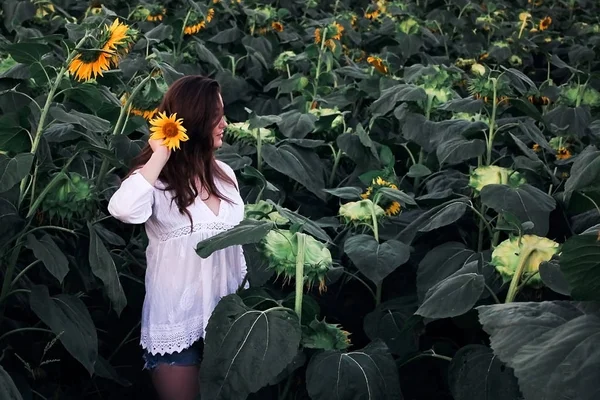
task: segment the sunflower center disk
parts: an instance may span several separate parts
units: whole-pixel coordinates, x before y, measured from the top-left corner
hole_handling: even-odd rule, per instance
[[[172,138],[177,136],[179,131],[178,132],[178,128],[176,124],[171,122],[169,122],[164,125],[163,129],[164,135],[168,138]]]

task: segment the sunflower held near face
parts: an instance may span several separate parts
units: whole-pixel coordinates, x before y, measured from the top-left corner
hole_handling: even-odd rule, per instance
[[[186,133],[187,131],[185,127],[183,127],[183,119],[177,119],[177,112],[167,117],[166,112],[159,112],[158,116],[150,121],[151,127],[150,129],[151,133],[150,140],[163,140],[163,145],[169,148],[169,150],[180,149],[180,143],[189,140],[189,138]]]

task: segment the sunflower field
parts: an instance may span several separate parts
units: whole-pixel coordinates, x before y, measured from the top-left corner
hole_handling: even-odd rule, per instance
[[[199,258],[230,245],[242,244],[247,262],[249,287],[221,299],[209,320],[200,375],[202,400],[272,399],[465,400],[583,400],[600,398],[600,147],[600,5],[597,0],[91,0],[1,0],[0,17],[0,399],[152,399],[156,397],[147,371],[143,371],[139,338],[147,239],[142,226],[123,225],[108,214],[106,204],[150,134],[149,122],[169,85],[183,75],[202,74],[220,82],[229,127],[217,157],[235,169],[246,206],[242,224],[196,245]]]

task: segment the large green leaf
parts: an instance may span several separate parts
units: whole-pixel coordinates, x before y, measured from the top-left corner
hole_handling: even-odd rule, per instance
[[[103,133],[109,131],[111,127],[111,123],[108,121],[91,114],[83,113],[73,110],[67,112],[59,106],[55,106],[50,109],[50,113],[57,121],[67,123],[77,124],[82,126],[86,130],[97,133]]]
[[[396,240],[389,240],[381,244],[377,242],[373,236],[364,234],[358,234],[347,239],[344,245],[344,250],[348,255],[352,261],[363,274],[373,282],[377,284],[381,283],[387,276],[397,268],[407,262],[410,256],[410,247],[403,243]]]
[[[119,279],[119,273],[112,257],[110,253],[104,244],[93,226],[88,221],[88,227],[90,235],[89,261],[93,274],[101,279],[104,285],[113,308],[119,316],[127,304],[127,300]]]
[[[460,136],[449,138],[444,141],[442,145],[438,146],[436,150],[436,154],[440,164],[445,164],[454,165],[470,159],[475,158],[485,153],[486,148],[484,140],[478,139],[468,140]]]
[[[235,245],[244,245],[259,242],[275,225],[272,221],[266,220],[259,221],[250,219],[242,221],[236,226],[226,231],[199,242],[196,247],[196,252],[201,258],[206,258],[216,251]]]
[[[365,316],[363,326],[366,333],[370,340],[382,339],[386,344],[392,353],[400,357],[408,355],[419,350],[419,338],[422,328],[422,318],[414,315],[418,306],[416,297],[412,296],[407,296],[395,298],[380,304],[371,312]]]
[[[315,123],[318,118],[312,114],[304,114],[292,109],[291,111],[281,114],[281,121],[277,124],[283,134],[284,135],[289,138],[303,138],[315,129]]]
[[[98,340],[95,326],[86,306],[78,297],[62,293],[50,298],[47,286],[36,285],[31,288],[30,299],[30,306],[32,310],[56,335],[60,335],[60,341],[73,357],[83,365],[91,375],[94,371],[94,366],[98,353]]]
[[[485,287],[485,277],[475,272],[464,272],[458,271],[453,275],[441,281],[429,289],[426,294],[423,303],[415,313],[424,317],[436,319],[452,317],[462,315],[471,309],[479,299]]]
[[[549,226],[549,214],[556,206],[556,201],[550,196],[539,189],[528,184],[515,188],[508,185],[496,184],[485,185],[481,192],[482,203],[499,213],[503,213],[507,212],[517,217],[521,223],[531,221],[534,225],[530,232],[540,236],[546,236]]]
[[[359,199],[362,192],[361,188],[357,187],[339,187],[341,188],[329,189],[324,189],[325,192],[337,197],[344,199],[351,200],[355,200]]]
[[[69,271],[68,261],[65,255],[56,244],[50,235],[44,234],[39,240],[32,234],[27,235],[27,243],[26,247],[32,250],[36,258],[42,261],[47,269],[61,284]]]
[[[377,190],[384,195],[383,196],[391,200],[397,201],[404,206],[409,205],[416,205],[416,203],[413,196],[408,195],[402,191],[395,189],[387,187],[382,187]]]
[[[458,242],[447,242],[436,247],[429,251],[419,264],[417,272],[416,283],[419,300],[422,303],[428,290],[446,278],[452,275],[463,267],[466,262],[476,253],[468,248],[463,244]]]
[[[587,300],[600,301],[600,244],[597,233],[572,236],[562,246],[561,252],[559,260],[560,268],[569,285],[572,288],[571,293],[572,297],[578,300]]]
[[[600,152],[593,146],[588,146],[577,156],[570,170],[570,175],[565,184],[564,197],[565,202],[568,203],[572,195],[575,191],[584,189],[597,183],[600,175]]]
[[[9,374],[6,372],[2,366],[0,366],[0,399],[5,400],[23,400],[22,396],[18,390]]]
[[[545,116],[547,126],[553,124],[560,129],[568,129],[570,133],[582,137],[586,136],[586,132],[592,120],[589,108],[585,106],[573,107],[568,107],[564,105],[559,105],[548,112]]]
[[[272,168],[300,183],[319,198],[325,201],[325,195],[322,189],[324,188],[324,175],[321,161],[315,152],[288,144],[284,144],[278,147],[267,143],[262,149],[264,161]]]
[[[517,380],[512,369],[505,366],[498,358],[491,349],[485,346],[476,344],[463,347],[453,357],[448,370],[448,379],[451,392],[455,400],[470,400],[474,399],[485,400],[517,400],[522,399]]]
[[[52,49],[48,45],[41,43],[30,43],[23,42],[19,43],[14,43],[2,46],[4,50],[9,53],[15,61],[25,64],[29,65],[34,63],[40,61],[44,55],[48,53]]]
[[[547,262],[542,262],[539,267],[539,274],[542,281],[546,286],[555,292],[568,296],[571,296],[571,292],[572,290],[565,276],[557,259],[553,259]]]
[[[111,380],[117,383],[122,386],[127,387],[131,386],[131,383],[124,378],[120,376],[118,372],[106,359],[101,356],[98,356],[95,366],[95,374],[100,377]]]
[[[309,218],[280,206],[269,199],[269,203],[272,204],[283,217],[288,219],[291,223],[299,225],[301,227],[301,231],[304,231],[324,242],[327,243],[331,242],[331,237],[316,223]]]
[[[33,160],[33,155],[30,153],[22,153],[16,155],[13,159],[3,154],[0,154],[0,193],[5,192],[10,189],[24,178],[30,171]]]
[[[478,307],[480,321],[484,329],[491,337],[491,346],[498,357],[511,368],[518,379],[520,388],[526,400],[562,400],[566,399],[593,400],[600,398],[600,387],[597,383],[600,379],[600,309],[598,303],[582,303],[559,301],[553,301],[513,303]]]
[[[249,394],[257,391],[275,378],[295,358],[301,337],[301,330],[297,316],[291,309],[277,307],[262,311],[254,310],[247,307],[239,296],[232,294],[221,299],[211,316],[206,331],[204,357],[200,370],[200,383],[202,399],[207,400],[246,398]]]
[[[463,200],[451,200],[449,201],[434,207],[420,215],[403,230],[398,234],[398,239],[405,243],[411,243],[419,232],[428,232],[453,223],[455,222],[463,216],[467,207],[467,203]]]
[[[399,383],[398,372],[394,361],[384,343],[380,340],[376,340],[360,350],[344,353],[337,351],[324,351],[313,356],[309,362],[306,374],[308,394],[312,400],[352,400],[356,399],[373,400],[402,400],[403,398]]]
[[[422,101],[427,99],[427,95],[424,89],[415,85],[399,84],[382,90],[381,95],[371,106],[371,110],[373,114],[385,115],[394,109],[397,103],[401,101],[405,102],[408,101]]]
[[[243,32],[236,26],[225,30],[221,30],[214,36],[207,41],[213,42],[219,44],[225,44],[234,42],[238,40],[243,36]]]

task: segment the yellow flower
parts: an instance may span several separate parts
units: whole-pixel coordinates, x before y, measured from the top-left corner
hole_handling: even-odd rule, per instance
[[[541,150],[541,146],[539,144],[535,143],[532,147],[533,151],[538,152]]]
[[[214,9],[210,8],[207,13],[206,20],[209,24],[211,22],[214,17]]]
[[[184,34],[187,35],[192,35],[196,33],[205,28],[206,24],[204,20],[199,22],[185,27],[184,30]]]
[[[387,74],[388,70],[387,66],[385,66],[381,58],[377,56],[370,56],[367,58],[367,62],[371,65],[378,71],[383,74]]]
[[[275,22],[272,22],[271,26],[273,29],[274,30],[278,32],[282,32],[284,29],[284,28],[282,23],[277,21],[273,21]]]
[[[333,26],[336,30],[336,34],[331,37],[331,39],[338,40],[340,40],[342,36],[343,30],[344,32],[344,27],[338,23],[336,21],[333,25],[328,28],[328,31],[331,31]]]
[[[394,201],[387,207],[386,207],[385,211],[388,216],[393,216],[398,215],[401,209],[401,205],[399,203],[399,202]]]
[[[142,110],[133,108],[130,110],[131,114],[132,114],[140,116],[147,120],[149,120],[153,119],[158,112],[158,109],[146,110]]]
[[[68,68],[69,73],[75,77],[78,81],[85,81],[91,79],[93,75],[94,80],[98,75],[103,76],[103,72],[110,70],[111,59],[111,55],[100,51],[83,51],[76,55],[69,65]]]
[[[539,30],[542,31],[548,29],[552,22],[552,18],[548,16],[547,16],[541,20],[539,24]]]
[[[116,65],[118,61],[118,56],[116,52],[126,44],[128,36],[128,32],[129,28],[127,25],[120,23],[117,18],[110,27],[106,26],[104,27],[108,30],[109,36],[105,44],[102,49],[106,52],[115,52],[115,55],[111,58],[111,62]]]
[[[530,18],[531,18],[531,14],[527,12],[521,12],[519,15],[519,20],[521,21],[525,21]]]
[[[371,12],[366,12],[364,17],[372,21],[373,20],[377,19],[379,16],[380,12],[379,10],[375,10]]]
[[[571,158],[572,155],[568,149],[564,147],[560,147],[557,152],[556,157],[556,159],[561,160],[565,160]]]
[[[320,44],[321,42],[321,30],[320,28],[316,28],[314,34],[315,38],[315,42],[316,44]]]
[[[147,21],[151,22],[155,22],[161,21],[163,20],[166,13],[166,9],[165,8],[161,8],[163,9],[159,11],[158,10],[150,13],[147,17]]]
[[[151,140],[158,140],[163,139],[163,145],[167,147],[171,150],[176,149],[174,148],[180,149],[180,142],[189,140],[186,134],[186,129],[182,124],[183,120],[176,118],[177,114],[175,113],[168,117],[165,112],[159,113],[158,116],[150,121],[151,126],[150,130],[152,133],[150,137]]]

